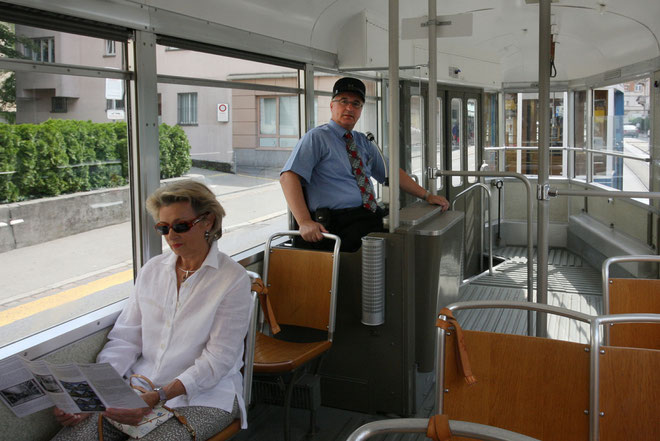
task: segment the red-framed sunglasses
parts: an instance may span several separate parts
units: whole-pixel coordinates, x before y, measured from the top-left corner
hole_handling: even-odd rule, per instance
[[[203,218],[210,213],[208,212],[202,214],[198,217],[190,221],[180,221],[172,225],[164,222],[160,222],[155,225],[155,229],[162,235],[168,235],[170,228],[177,233],[183,233],[188,231],[195,225],[203,219]]]

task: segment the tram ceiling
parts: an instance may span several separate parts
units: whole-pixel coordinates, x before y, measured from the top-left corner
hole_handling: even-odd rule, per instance
[[[235,49],[252,51],[333,68],[365,68],[388,65],[387,44],[388,12],[384,0],[252,0],[199,0],[191,3],[174,0],[113,0],[113,13],[107,9],[108,2],[101,0],[53,0],[47,3],[36,0],[14,0],[14,4],[63,12],[79,17],[107,22],[135,23],[135,29],[148,29],[166,35],[190,38],[190,31],[199,41]],[[437,15],[472,14],[472,35],[437,39],[438,80],[446,82],[498,88],[501,83],[532,82],[538,80],[538,0],[444,0],[437,4]],[[656,68],[660,66],[660,5],[657,0],[558,0],[552,2],[552,31],[556,44],[557,81],[572,81],[646,61]],[[428,62],[427,40],[423,39],[401,40],[399,63],[403,65],[422,65]],[[409,0],[399,4],[399,17],[401,21],[427,16],[428,0]]]
[[[240,2],[228,0],[201,0],[191,4],[170,0],[153,0],[146,2],[151,6],[177,12],[319,50],[337,54],[340,68],[387,66],[387,9],[383,0],[247,0]],[[440,81],[492,86],[494,82],[536,81],[538,77],[538,0],[446,0],[438,3],[437,15],[473,14],[472,36],[445,38],[438,39],[438,72]],[[556,42],[557,80],[569,81],[660,57],[660,2],[653,0],[559,0],[552,3],[552,29]],[[428,62],[427,42],[423,39],[400,42],[400,65],[416,65]],[[400,21],[427,16],[428,0],[400,2]],[[450,77],[449,70],[452,65],[462,70],[457,79]]]

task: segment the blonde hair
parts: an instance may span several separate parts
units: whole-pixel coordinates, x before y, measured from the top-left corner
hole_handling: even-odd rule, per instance
[[[215,219],[212,226],[208,231],[208,243],[210,244],[222,236],[222,219],[225,215],[225,211],[216,198],[213,192],[205,185],[192,180],[183,180],[161,187],[148,197],[146,204],[148,211],[156,222],[159,222],[159,213],[161,208],[179,202],[189,202],[192,208],[197,216],[207,212],[215,215]]]

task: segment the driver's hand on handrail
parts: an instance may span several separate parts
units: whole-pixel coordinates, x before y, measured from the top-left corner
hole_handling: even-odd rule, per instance
[[[323,239],[322,233],[328,233],[328,232],[323,225],[310,219],[311,220],[303,221],[299,226],[299,230],[303,239],[308,242],[317,242]]]

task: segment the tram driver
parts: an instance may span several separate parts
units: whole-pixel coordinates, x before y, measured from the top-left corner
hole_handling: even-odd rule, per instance
[[[86,413],[69,414],[55,408],[55,417],[64,427],[52,441],[82,441],[99,439],[100,429],[106,441],[126,440],[131,427],[121,427],[118,423],[134,427],[156,405],[165,404],[186,418],[170,418],[140,439],[156,441],[190,439],[189,431],[195,430],[197,441],[206,440],[225,428],[240,414],[245,422],[245,404],[242,397],[241,369],[244,341],[248,326],[251,302],[249,277],[243,267],[218,250],[216,240],[221,237],[224,211],[213,192],[202,184],[192,181],[181,181],[158,189],[147,200],[147,208],[157,223],[155,228],[166,240],[172,252],[153,257],[141,268],[132,293],[109,335],[108,341],[97,357],[97,361],[110,363],[122,376],[138,375],[138,383],[146,392],[140,396],[145,402],[142,409],[107,409],[102,415]]]
[[[385,166],[375,145],[362,133],[352,130],[360,118],[365,99],[365,84],[357,78],[343,77],[334,84],[331,103],[331,119],[328,123],[310,130],[299,141],[281,172],[280,182],[289,207],[298,224],[303,239],[295,244],[300,247],[326,249],[332,245],[332,241],[324,240],[321,233],[331,233],[340,236],[342,251],[354,252],[361,247],[361,238],[371,232],[382,231],[384,211],[376,202],[371,176],[383,184],[386,175]],[[419,185],[400,168],[399,173],[400,189],[429,203],[441,206],[444,212],[450,204],[444,197],[432,194]]]

